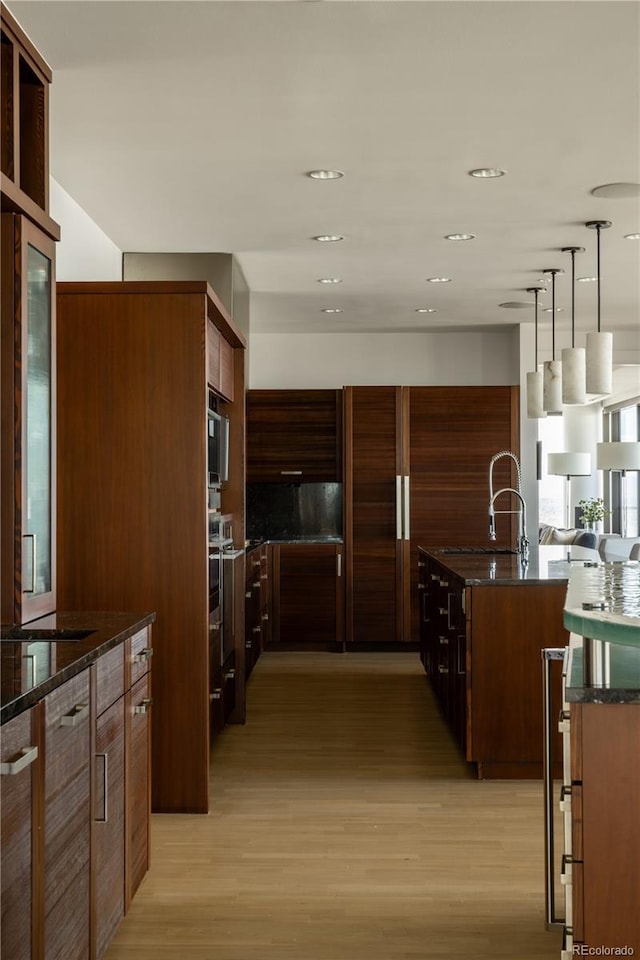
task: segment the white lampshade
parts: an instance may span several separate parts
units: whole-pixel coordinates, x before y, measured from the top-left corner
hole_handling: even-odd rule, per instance
[[[572,347],[562,349],[562,401],[566,404],[583,404],[587,402],[586,389],[586,353],[584,348],[578,347]]]
[[[610,394],[612,390],[613,348],[613,334],[609,332],[588,332],[586,339],[586,391],[590,394]]]
[[[543,408],[548,413],[562,413],[562,365],[560,361],[552,360],[544,362],[543,369]]]
[[[587,476],[591,475],[591,457],[590,453],[582,452],[559,452],[557,453],[549,453],[547,460],[547,472],[551,475],[558,475],[567,477],[576,476]]]
[[[529,419],[534,419],[545,418],[547,414],[543,406],[543,375],[542,371],[527,372],[527,415]]]
[[[597,468],[605,470],[622,470],[640,471],[640,442],[603,442],[597,444]]]

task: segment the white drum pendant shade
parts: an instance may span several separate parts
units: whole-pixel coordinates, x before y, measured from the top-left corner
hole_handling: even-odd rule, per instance
[[[587,399],[585,386],[586,378],[586,353],[584,348],[578,347],[572,347],[562,349],[562,400],[564,404],[585,404]]]
[[[536,419],[543,418],[547,416],[543,406],[543,371],[527,372],[527,415],[529,419]]]
[[[588,332],[586,339],[586,389],[588,394],[610,394],[612,390],[612,372],[613,336],[612,332]]]
[[[562,413],[562,366],[561,361],[552,360],[544,362],[543,373],[543,408],[548,413]]]

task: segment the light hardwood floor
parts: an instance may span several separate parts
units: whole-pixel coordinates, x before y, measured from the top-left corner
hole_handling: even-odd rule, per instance
[[[462,760],[435,705],[417,654],[354,654],[268,653],[260,660],[249,682],[247,726],[226,728],[212,753],[212,809],[209,817],[154,815],[152,825],[152,867],[107,953],[108,960],[396,960],[446,960],[452,958],[547,960],[560,957],[560,934],[544,927],[542,788],[540,782],[476,781]]]

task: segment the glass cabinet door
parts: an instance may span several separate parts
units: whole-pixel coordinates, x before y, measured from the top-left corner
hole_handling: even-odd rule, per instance
[[[22,538],[22,622],[55,610],[54,585],[55,518],[53,426],[54,421],[53,308],[53,259],[44,252],[49,245],[31,242],[31,230],[25,230],[23,252],[26,283],[23,287],[24,306],[22,337]]]

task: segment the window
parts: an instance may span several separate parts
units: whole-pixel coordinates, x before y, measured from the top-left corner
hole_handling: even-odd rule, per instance
[[[539,523],[561,528],[565,527],[565,480],[559,476],[547,476],[547,457],[550,452],[560,451],[564,449],[563,420],[561,416],[549,416],[538,421],[538,433],[541,444],[541,479],[539,483]]]
[[[624,524],[623,509],[626,499],[626,535],[630,537],[640,536],[639,510],[640,494],[640,472],[628,472],[624,478],[619,471],[604,471],[604,494],[606,507],[610,512],[610,532],[615,533],[622,533]],[[604,411],[603,435],[605,440],[616,442],[636,442],[640,440],[640,403],[636,402]]]

